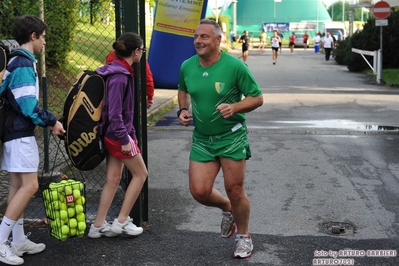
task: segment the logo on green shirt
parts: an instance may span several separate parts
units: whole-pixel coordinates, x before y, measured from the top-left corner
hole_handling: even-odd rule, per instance
[[[223,91],[225,87],[225,83],[219,82],[215,82],[215,88],[219,95],[222,91]]]

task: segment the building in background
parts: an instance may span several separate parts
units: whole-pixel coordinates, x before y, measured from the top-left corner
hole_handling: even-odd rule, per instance
[[[217,11],[218,16],[223,15],[228,15],[231,19],[231,24],[228,28],[232,27],[233,19],[233,6],[236,5],[237,14],[236,15],[236,34],[241,35],[244,30],[248,30],[251,37],[258,37],[264,28],[266,30],[268,37],[272,37],[272,31],[277,28],[281,31],[286,38],[291,35],[291,31],[298,32],[302,32],[307,31],[311,39],[316,33],[321,30],[322,23],[332,21],[322,0],[239,0],[235,1],[229,0],[209,0],[206,16],[215,16]]]

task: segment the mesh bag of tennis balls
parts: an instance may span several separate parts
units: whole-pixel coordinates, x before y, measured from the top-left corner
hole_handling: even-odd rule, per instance
[[[76,181],[72,179],[64,180],[57,183],[52,181],[48,186],[48,188],[43,190],[42,192],[45,210],[49,223],[51,235],[60,240],[64,241],[71,237],[81,237],[84,235],[86,228],[85,201],[84,184],[80,181]]]

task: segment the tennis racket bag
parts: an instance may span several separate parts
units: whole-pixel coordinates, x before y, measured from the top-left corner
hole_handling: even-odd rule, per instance
[[[103,78],[93,71],[86,70],[80,73],[69,91],[64,106],[64,110],[62,122],[65,130],[65,143],[66,151],[72,163],[77,169],[85,171],[92,170],[102,162],[106,156],[106,151],[100,136],[99,125],[105,89],[105,82]]]

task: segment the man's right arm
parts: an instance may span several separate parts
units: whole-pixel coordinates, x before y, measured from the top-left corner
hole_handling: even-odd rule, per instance
[[[190,105],[190,96],[188,92],[178,89],[178,99],[179,109],[178,116],[179,120],[184,126],[188,126],[190,124],[191,120],[191,115],[188,110]]]

